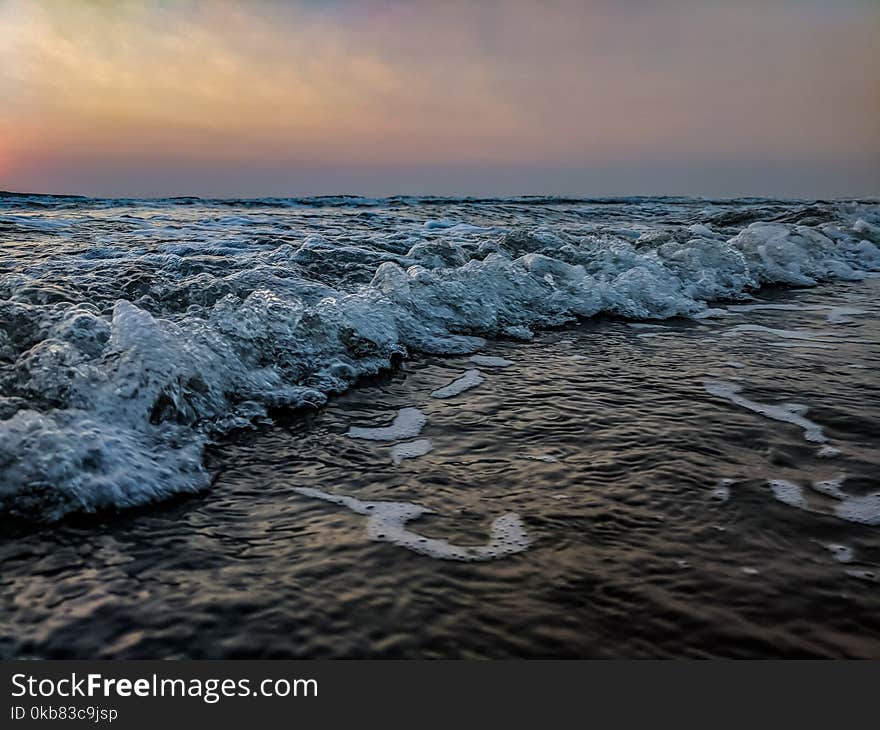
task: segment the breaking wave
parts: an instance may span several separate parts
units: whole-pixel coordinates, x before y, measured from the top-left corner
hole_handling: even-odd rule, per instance
[[[529,339],[535,330],[601,314],[641,319],[700,316],[714,300],[739,299],[765,284],[809,286],[821,281],[858,280],[880,269],[880,206],[868,203],[799,204],[762,200],[717,202],[682,199],[569,200],[565,199],[299,199],[284,201],[95,201],[74,198],[38,199],[7,194],[0,201],[0,424],[0,511],[51,521],[71,512],[134,506],[210,485],[201,452],[217,435],[269,419],[273,408],[317,407],[358,380],[415,353],[466,354],[478,352],[490,337]]]

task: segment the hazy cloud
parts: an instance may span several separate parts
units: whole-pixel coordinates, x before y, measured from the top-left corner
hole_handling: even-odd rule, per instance
[[[0,0],[0,187],[107,194],[289,194],[339,192],[511,192],[847,195],[880,193],[880,59],[877,51],[880,11],[875,3],[841,0],[832,4],[803,1],[547,2],[246,2],[87,2]]]

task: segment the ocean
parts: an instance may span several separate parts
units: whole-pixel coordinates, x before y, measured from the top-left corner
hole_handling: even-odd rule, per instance
[[[104,199],[3,193],[0,207],[0,657],[102,658],[385,657],[880,657],[880,205],[876,201],[662,198],[479,198]]]

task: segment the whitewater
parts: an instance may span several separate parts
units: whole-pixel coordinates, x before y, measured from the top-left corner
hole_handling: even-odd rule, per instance
[[[429,393],[442,402],[456,402],[509,362],[491,356],[493,342],[529,343],[542,331],[597,317],[622,318],[647,325],[682,321],[705,322],[751,312],[749,303],[765,286],[810,287],[876,278],[880,269],[880,205],[875,201],[718,200],[683,198],[369,198],[347,197],[243,200],[114,200],[6,193],[0,196],[0,513],[51,522],[70,514],[132,507],[209,489],[212,479],[204,450],[234,431],[268,426],[283,414],[318,409],[366,377],[388,371],[415,357],[468,357],[469,369]],[[804,428],[810,441],[825,441],[797,407],[771,407],[749,400],[723,379],[704,384],[710,394]],[[789,330],[773,345],[835,347],[834,333],[805,337]],[[393,453],[394,463],[426,454],[432,445],[425,438]],[[417,437],[411,416],[386,427],[395,439]],[[773,328],[745,324],[733,336],[773,336]],[[828,306],[829,327],[860,311]],[[353,438],[382,439],[376,430],[352,424]],[[664,329],[644,326],[636,337],[663,339]],[[330,496],[331,501],[365,511],[364,503]],[[787,499],[795,488],[778,481],[773,488]],[[399,541],[412,536],[398,524]],[[412,504],[402,514],[421,514]]]

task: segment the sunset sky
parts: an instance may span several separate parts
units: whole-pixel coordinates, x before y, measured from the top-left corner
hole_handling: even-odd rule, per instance
[[[582,2],[336,0],[304,2],[0,0],[0,189],[63,193],[153,196],[190,194],[247,196],[343,193],[529,194],[769,194],[806,197],[880,195],[880,3],[876,0],[705,0]]]

